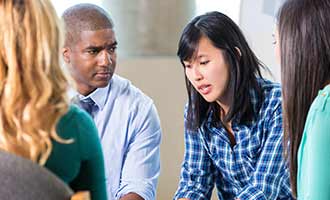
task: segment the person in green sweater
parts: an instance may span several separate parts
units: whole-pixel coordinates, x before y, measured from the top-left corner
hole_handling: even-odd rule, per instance
[[[330,31],[330,0],[289,0],[283,4],[278,14],[278,21],[276,33],[275,49],[277,57],[281,64],[282,85],[284,116],[285,142],[286,154],[290,165],[291,187],[298,200],[330,200],[330,172],[329,168],[330,164],[330,39],[329,35]]]
[[[28,1],[12,0],[10,1],[0,1],[0,136],[0,149],[25,157],[47,168],[71,186],[74,191],[83,190],[89,190],[93,200],[103,200],[107,199],[103,156],[95,125],[87,113],[74,106],[70,106],[66,96],[69,83],[60,67],[60,52],[62,45],[62,29],[55,11],[49,0],[32,0]]]

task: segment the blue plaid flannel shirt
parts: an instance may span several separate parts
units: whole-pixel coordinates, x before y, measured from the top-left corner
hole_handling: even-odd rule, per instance
[[[173,199],[186,198],[193,200],[199,200],[210,199],[214,185],[215,183],[218,191],[218,196],[220,200],[229,200],[237,198],[241,200],[292,199],[289,178],[288,166],[283,157],[282,137],[283,139],[282,120],[281,95],[280,86],[269,81],[259,80],[264,94],[264,100],[262,103],[256,120],[247,125],[241,124],[234,120],[232,122],[232,128],[235,136],[236,144],[233,148],[230,145],[230,141],[224,128],[212,126],[210,116],[204,123],[197,133],[185,130],[185,155],[181,170],[181,175],[178,189]],[[252,103],[255,110],[258,99],[252,90]]]

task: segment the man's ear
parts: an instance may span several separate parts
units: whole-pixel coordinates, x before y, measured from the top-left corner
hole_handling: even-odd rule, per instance
[[[62,53],[63,59],[65,62],[65,63],[69,64],[70,62],[70,57],[71,51],[69,47],[63,47],[62,49]]]

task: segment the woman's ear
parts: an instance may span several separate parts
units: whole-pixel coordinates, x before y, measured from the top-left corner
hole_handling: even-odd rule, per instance
[[[235,47],[235,49],[237,53],[239,55],[239,59],[242,55],[241,50],[237,47]]]

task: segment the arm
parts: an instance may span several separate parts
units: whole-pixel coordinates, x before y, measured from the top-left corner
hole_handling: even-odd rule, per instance
[[[290,187],[287,183],[289,180],[289,175],[287,169],[287,165],[283,156],[282,140],[283,136],[282,123],[282,109],[280,103],[277,103],[274,111],[271,115],[269,120],[265,121],[265,137],[268,137],[265,141],[258,160],[256,164],[255,170],[250,179],[249,184],[245,186],[237,197],[237,199],[246,200],[258,200],[277,199],[281,193],[285,193],[286,196],[285,199],[291,199],[290,191]]]
[[[300,148],[301,160],[298,160],[298,167],[301,171],[298,170],[298,176],[301,180],[297,179],[299,187],[298,190],[298,195],[301,194],[303,199],[310,200],[314,199],[323,200],[330,199],[330,181],[330,173],[329,169],[330,163],[330,106],[327,105],[328,110],[315,110],[315,115],[311,115],[310,122],[306,124],[308,125],[304,133]],[[302,164],[299,166],[300,162]]]
[[[103,155],[101,147],[98,136],[96,127],[92,119],[84,111],[82,115],[79,119],[79,125],[76,131],[79,132],[79,138],[74,142],[78,142],[79,146],[81,162],[80,165],[80,169],[77,176],[70,185],[75,191],[84,190],[90,191],[93,200],[102,200],[107,199],[106,188],[106,182]]]
[[[175,195],[174,199],[185,200],[189,199],[194,200],[201,200],[210,199],[214,185],[214,179],[216,171],[213,167],[212,162],[203,146],[201,139],[198,132],[192,132],[185,130],[185,151],[184,160],[181,169],[181,173],[179,185]]]
[[[120,200],[144,200],[142,197],[135,193],[129,193],[125,195],[120,198]]]
[[[152,103],[133,112],[134,118],[130,127],[133,133],[129,142],[127,152],[126,152],[122,169],[120,187],[116,196],[116,198],[127,198],[123,195],[129,194],[130,197],[134,193],[146,200],[151,200],[155,199],[157,182],[160,171],[160,152],[161,130],[158,115],[155,107]]]

